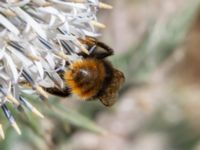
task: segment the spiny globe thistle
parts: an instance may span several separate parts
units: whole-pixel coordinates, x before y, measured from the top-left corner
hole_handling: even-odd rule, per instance
[[[23,105],[32,112],[40,117],[44,117],[27,99],[22,96],[22,93],[30,92],[26,87],[21,86],[23,82],[28,84],[32,92],[36,93],[47,100],[48,95],[42,87],[63,87],[63,81],[56,71],[61,70],[65,67],[66,61],[70,62],[79,58],[78,53],[80,52],[89,53],[85,45],[81,43],[79,39],[83,39],[88,36],[91,37],[98,37],[100,34],[96,32],[96,28],[104,28],[105,26],[97,21],[96,14],[99,8],[110,9],[113,7],[97,0],[22,0],[2,0],[0,3],[0,77],[0,105],[6,117],[10,123],[19,134],[21,134],[20,130],[7,106],[7,102],[13,104],[13,107],[17,108]],[[4,135],[1,123],[0,126],[0,134],[4,139]]]

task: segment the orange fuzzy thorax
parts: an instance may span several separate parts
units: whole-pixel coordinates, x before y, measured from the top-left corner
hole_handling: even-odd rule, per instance
[[[101,60],[93,59],[86,59],[84,60],[79,60],[70,65],[69,70],[65,72],[64,77],[65,80],[68,87],[71,89],[72,93],[80,97],[81,99],[88,100],[92,98],[97,95],[97,94],[101,88],[106,75],[106,73],[105,68],[103,63]]]

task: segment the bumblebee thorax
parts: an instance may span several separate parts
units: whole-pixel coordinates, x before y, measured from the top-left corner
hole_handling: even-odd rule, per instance
[[[65,73],[64,77],[66,81],[66,84],[71,88],[72,92],[82,98],[87,99],[92,97],[96,95],[100,89],[103,83],[106,73],[104,65],[102,61],[95,59],[87,59],[83,60],[79,60],[70,65],[70,69]]]

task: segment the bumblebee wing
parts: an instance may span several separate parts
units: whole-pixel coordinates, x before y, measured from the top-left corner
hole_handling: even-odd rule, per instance
[[[111,93],[113,94],[108,94],[110,95],[100,97],[99,99],[103,105],[108,106],[106,107],[110,107],[115,103],[118,96],[118,94],[116,93]]]
[[[110,84],[106,89],[102,95],[100,97],[99,95],[99,100],[106,106],[110,107],[111,106],[115,103],[117,98],[118,98],[118,93],[121,86],[125,81],[125,79],[124,74],[120,71],[116,69],[114,71],[114,75],[112,80]]]

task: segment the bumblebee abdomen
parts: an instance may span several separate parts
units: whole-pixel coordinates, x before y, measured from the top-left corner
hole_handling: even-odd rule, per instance
[[[86,100],[91,98],[95,96],[101,88],[105,77],[105,70],[104,65],[100,60],[94,59],[86,59],[82,60],[79,60],[75,62],[71,65],[69,70],[65,72],[64,76],[66,83],[69,87],[70,88],[72,93]]]

